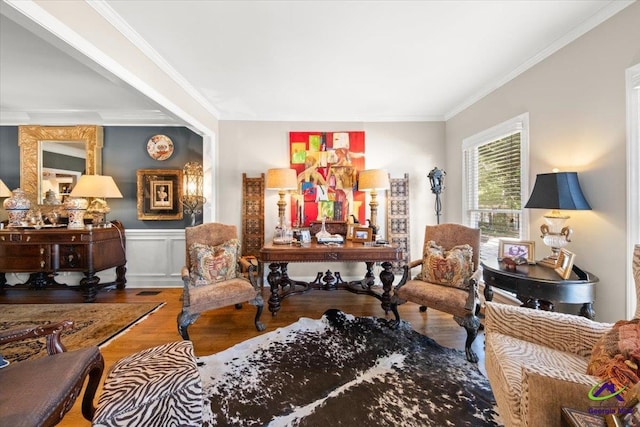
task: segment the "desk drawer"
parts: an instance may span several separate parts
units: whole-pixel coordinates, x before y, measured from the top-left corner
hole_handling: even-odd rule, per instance
[[[50,247],[46,245],[21,244],[12,246],[6,245],[0,245],[0,271],[9,272],[24,272],[45,271],[50,270],[51,260],[51,254]]]
[[[507,276],[498,276],[489,271],[485,270],[483,276],[484,281],[493,287],[514,292],[518,292],[518,279]]]

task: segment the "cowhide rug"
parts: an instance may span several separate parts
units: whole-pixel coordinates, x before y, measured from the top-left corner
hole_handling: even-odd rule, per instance
[[[220,353],[198,358],[205,392],[205,426],[395,426],[501,426],[488,382],[475,365],[467,362],[463,352],[443,347],[431,339],[412,330],[408,323],[402,321],[396,329],[389,328],[387,320],[369,317],[354,317],[335,309],[326,311],[321,320],[303,318],[289,326],[246,341]]]

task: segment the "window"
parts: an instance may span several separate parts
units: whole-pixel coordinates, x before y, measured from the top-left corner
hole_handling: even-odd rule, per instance
[[[528,197],[528,114],[524,114],[464,140],[463,145],[463,163],[464,184],[463,218],[467,226],[481,229],[482,237],[480,259],[497,258],[500,238],[526,239],[528,235],[528,216],[524,210],[524,198]]]

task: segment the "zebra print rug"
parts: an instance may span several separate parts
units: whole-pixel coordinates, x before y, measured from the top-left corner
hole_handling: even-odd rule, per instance
[[[304,318],[289,326],[246,341],[220,353],[199,358],[198,363],[205,395],[204,426],[330,426],[335,425],[398,426],[501,426],[488,382],[475,365],[468,363],[463,352],[441,346],[431,339],[412,330],[408,323],[403,322],[395,329],[389,328],[387,320],[370,317],[354,317],[332,308],[319,320]]]

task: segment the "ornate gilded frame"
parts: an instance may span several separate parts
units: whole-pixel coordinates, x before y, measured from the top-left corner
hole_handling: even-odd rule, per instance
[[[38,203],[39,185],[39,174],[41,162],[39,157],[40,141],[81,141],[85,143],[86,159],[86,174],[101,174],[102,168],[103,127],[95,125],[63,126],[46,126],[26,125],[18,127],[18,142],[20,149],[20,186],[34,205],[45,206]]]
[[[140,220],[183,220],[183,206],[182,201],[183,191],[182,180],[183,182],[182,169],[140,169],[136,171],[137,183],[137,218]],[[169,201],[169,205],[163,206],[154,204],[155,191],[159,185],[166,186],[171,186]]]

